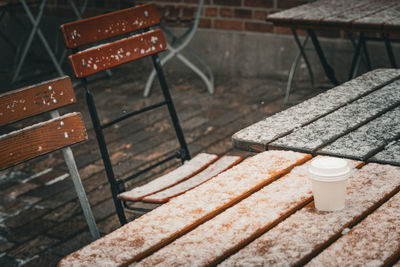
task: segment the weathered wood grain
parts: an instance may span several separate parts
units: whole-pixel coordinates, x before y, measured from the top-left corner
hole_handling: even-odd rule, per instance
[[[0,169],[3,169],[29,159],[36,157],[73,144],[83,141],[87,139],[87,133],[80,114],[78,113],[70,113],[54,119],[31,126],[25,128],[11,133],[0,136]]]
[[[62,107],[76,102],[76,100],[70,79],[67,75],[53,80],[8,92],[0,95],[0,126],[42,113]]]
[[[363,30],[367,30],[376,29],[380,30],[383,29],[385,24],[394,24],[399,25],[396,27],[399,27],[400,21],[399,16],[400,18],[400,3],[398,3],[398,4],[390,8],[385,9],[381,11],[377,12],[356,20],[352,23],[353,28]],[[392,22],[395,21],[398,20],[398,22]]]
[[[325,266],[334,262],[339,266],[349,266],[355,263],[365,266],[389,266],[394,263],[395,258],[400,252],[400,232],[399,228],[400,222],[400,193],[398,193],[357,225],[348,233],[343,236],[313,259],[307,266]]]
[[[108,39],[117,36],[153,26],[159,24],[159,19],[157,11],[157,7],[153,4],[147,4],[118,11],[117,11],[103,15],[93,17],[69,23],[63,24],[61,28],[66,46],[69,48],[74,48]]]
[[[400,164],[400,139],[389,144],[385,147],[385,149],[378,153],[376,155],[369,159],[370,162],[375,162],[385,164],[397,165],[398,167]]]
[[[390,9],[399,2],[396,0],[383,0],[381,1],[369,1],[363,4],[350,9],[345,10],[341,12],[336,15],[327,17],[322,20],[321,24],[335,26],[348,27],[352,26],[353,21],[369,16],[386,9]]]
[[[166,50],[166,42],[163,34],[160,29],[133,36],[110,43],[91,48],[69,56],[75,76],[79,78],[86,77],[93,74],[122,64],[160,52]]]
[[[374,164],[368,164],[350,177],[349,182],[346,200],[346,208],[340,211],[332,212],[321,212],[316,210],[313,202],[298,211],[231,257],[221,264],[221,266],[272,266],[276,265],[291,266],[297,265],[305,262],[317,254],[328,245],[338,238],[345,229],[353,226],[359,222],[383,201],[388,199],[396,193],[400,188],[400,169],[397,167]]]
[[[400,84],[400,80],[397,80],[392,83],[355,101],[348,105],[339,109],[332,113],[327,115],[308,125],[295,130],[290,134],[279,139],[271,143],[268,147],[270,149],[291,149],[298,151],[313,153],[318,149],[334,141],[338,138],[348,133],[365,124],[400,104],[400,90],[398,90]]]
[[[391,110],[374,120],[344,136],[340,138],[331,144],[317,151],[317,154],[327,155],[351,158],[365,161],[366,159],[382,149],[387,144],[396,139],[400,134],[400,107],[398,107],[393,110]]]
[[[278,138],[286,135],[296,128],[306,125],[315,120],[355,100],[362,96],[367,94],[391,82],[400,76],[400,70],[388,69],[379,69],[367,73],[357,78],[352,80],[288,109],[247,127],[234,134],[232,139],[235,148],[252,151],[255,146],[257,151],[267,150],[267,145]]]

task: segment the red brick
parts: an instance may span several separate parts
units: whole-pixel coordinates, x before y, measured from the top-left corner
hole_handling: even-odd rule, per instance
[[[273,26],[271,23],[267,23],[251,22],[246,22],[245,25],[245,29],[246,31],[263,32],[272,32],[273,30]]]
[[[199,22],[199,27],[204,28],[211,28],[212,24],[212,23],[210,19],[205,19],[201,18]]]
[[[233,17],[233,10],[228,8],[221,8],[220,11],[220,16],[223,17]]]
[[[214,23],[214,27],[217,29],[234,30],[239,30],[239,31],[243,30],[243,21],[235,20],[215,20]]]
[[[217,5],[236,6],[241,6],[241,0],[214,0],[214,4]]]
[[[214,7],[207,7],[209,8],[205,8],[204,13],[204,15],[209,17],[213,17],[217,16],[218,12],[218,9]]]
[[[265,20],[268,14],[266,11],[261,11],[257,10],[253,12],[255,13],[254,14],[253,18],[259,20]]]
[[[298,6],[304,4],[308,3],[309,2],[305,0],[287,0],[283,1],[277,1],[277,7],[283,9],[287,9]]]
[[[272,8],[273,6],[273,0],[245,0],[245,6],[254,7]],[[280,2],[283,0],[279,0],[276,2]]]
[[[252,17],[252,11],[248,9],[235,9],[234,12],[234,16],[237,18],[247,19],[251,19]]]

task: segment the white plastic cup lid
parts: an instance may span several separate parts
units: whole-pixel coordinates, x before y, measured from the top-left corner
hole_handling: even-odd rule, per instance
[[[330,181],[328,180],[334,180],[347,179],[347,178],[351,171],[348,163],[345,159],[333,157],[318,157],[312,161],[309,167],[309,172],[314,179]]]

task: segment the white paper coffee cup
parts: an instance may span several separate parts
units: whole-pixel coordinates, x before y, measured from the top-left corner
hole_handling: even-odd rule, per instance
[[[351,170],[347,161],[344,159],[332,157],[318,157],[312,161],[308,169],[309,176],[312,182],[312,191],[313,191],[315,207],[319,210],[324,211],[336,211],[344,209],[345,205],[347,183]]]

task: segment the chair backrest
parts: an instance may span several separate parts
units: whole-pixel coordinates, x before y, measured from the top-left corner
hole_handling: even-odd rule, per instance
[[[153,4],[142,5],[110,13],[65,24],[61,28],[66,46],[73,50],[69,58],[75,76],[81,79],[85,89],[85,94],[88,107],[110,186],[114,202],[121,224],[126,224],[126,219],[122,204],[117,195],[125,191],[125,183],[162,164],[175,158],[179,158],[183,161],[190,159],[190,155],[187,146],[170,94],[162,69],[158,53],[164,51],[167,47],[165,38],[161,29],[153,29],[152,27],[158,25],[160,21],[158,15],[157,7]],[[128,177],[116,179],[103,133],[103,130],[122,120],[159,107],[166,105],[180,146],[179,150],[171,155],[163,157],[148,167],[139,170]],[[94,74],[150,55],[157,74],[165,101],[130,112],[103,125],[100,122],[94,99],[88,88],[86,77]],[[103,42],[112,39],[107,43]]]
[[[65,115],[49,120],[0,136],[0,170],[17,164],[27,160],[62,148],[83,141],[87,139],[87,134],[80,113],[70,113]],[[65,76],[57,79],[5,93],[0,95],[0,126],[2,126],[36,115],[51,111],[76,102],[76,100],[69,77]]]

